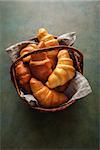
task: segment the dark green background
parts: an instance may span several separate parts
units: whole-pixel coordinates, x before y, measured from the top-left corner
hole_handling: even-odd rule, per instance
[[[0,83],[1,91],[1,116],[2,114],[1,123],[1,146],[2,150],[7,149],[15,150],[16,149],[24,150],[25,149],[29,150],[32,149],[59,149],[88,150],[97,150],[99,142],[98,136],[99,136],[98,130],[99,126],[98,118],[99,82],[99,45],[100,40],[99,37],[99,22],[100,18],[99,13],[100,7],[99,2],[92,2],[64,1],[59,2],[55,1],[51,2],[46,2],[42,1],[36,2],[18,2],[9,2],[0,2],[0,28],[1,32],[0,57],[0,71],[1,79]],[[10,79],[9,69],[11,64],[11,61],[4,49],[11,45],[34,36],[38,28],[43,27],[48,29],[50,33],[57,35],[62,34],[66,32],[75,31],[77,32],[77,38],[76,42],[74,46],[79,49],[84,53],[84,75],[88,80],[92,88],[93,92],[86,97],[80,100],[76,103],[69,107],[65,110],[61,112],[51,113],[41,113],[35,112],[22,103]]]

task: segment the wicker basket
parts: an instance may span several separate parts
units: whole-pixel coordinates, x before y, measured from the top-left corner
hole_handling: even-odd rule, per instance
[[[55,49],[58,49],[59,51],[63,49],[69,50],[68,51],[69,53],[71,58],[73,59],[75,69],[81,73],[82,75],[83,73],[83,54],[78,50],[72,47],[69,47],[65,45],[58,45],[60,46],[55,46],[47,48],[38,49],[37,51],[34,51],[24,55],[25,56],[19,57],[18,58],[13,64],[12,64],[10,69],[11,77],[12,80],[17,91],[19,96],[21,97],[20,88],[17,82],[16,78],[15,69],[15,65],[17,62],[30,55],[33,54],[44,52],[51,51]],[[28,101],[22,98],[30,107],[41,112],[53,112],[62,110],[69,106],[76,101],[77,100],[75,100],[71,102],[68,101],[62,105],[59,106],[55,108],[46,108],[39,106],[32,106],[27,102]],[[31,39],[29,40],[31,41],[38,42],[37,38],[36,37]]]

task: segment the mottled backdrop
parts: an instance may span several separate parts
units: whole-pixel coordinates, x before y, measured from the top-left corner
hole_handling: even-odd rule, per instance
[[[1,36],[0,38],[1,42],[0,47],[0,72],[1,78],[0,85],[1,93],[0,97],[1,105],[1,116],[2,114],[1,123],[1,144],[2,150],[19,150],[41,149],[45,150],[50,149],[83,150],[97,150],[99,145],[98,138],[99,135],[98,130],[99,126],[98,119],[98,113],[99,87],[99,51],[100,49],[99,44],[100,40],[99,38],[100,32],[99,26],[100,14],[99,9],[100,11],[100,1],[88,1],[90,2],[82,1],[42,1],[33,2],[21,1],[23,2],[18,1],[14,2],[6,1],[0,1],[0,24]],[[35,112],[23,104],[18,96],[16,91],[10,79],[9,69],[11,64],[10,59],[4,49],[11,45],[21,41],[29,38],[35,35],[36,31],[39,27],[44,27],[48,29],[51,34],[59,35],[66,32],[75,31],[77,32],[77,38],[76,42],[74,46],[79,49],[84,53],[84,75],[89,81],[93,91],[90,95],[82,99],[78,100],[78,102],[74,104],[67,109],[62,112],[52,113],[48,113],[44,114]]]

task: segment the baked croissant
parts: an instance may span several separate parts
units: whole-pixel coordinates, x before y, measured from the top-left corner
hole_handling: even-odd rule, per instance
[[[30,93],[30,87],[29,82],[31,78],[31,76],[30,71],[28,67],[24,65],[22,61],[19,61],[16,65],[15,69],[17,80],[18,78],[19,83],[22,87],[23,88],[28,92]]]
[[[52,73],[49,77],[47,82],[46,84],[49,88],[53,89],[51,88],[56,88],[56,87],[64,85],[64,84],[73,78],[75,74],[75,70],[73,66],[73,62],[69,55],[68,51],[66,50],[61,50],[60,52],[59,50],[58,57],[57,55],[58,59],[57,65],[56,67]]]
[[[45,29],[44,28],[40,28],[38,32],[37,37],[39,41],[43,41],[45,46],[46,47],[55,46],[59,45],[58,40],[57,42],[57,38],[56,40],[53,35],[47,33],[49,32]],[[58,53],[58,50],[56,49],[52,51],[48,51],[47,54],[48,57],[51,61],[53,68],[55,67],[56,57]]]
[[[42,84],[43,83],[39,81],[34,78],[31,78],[30,82],[30,86],[33,94],[34,96],[42,106],[49,107],[54,107],[59,105],[63,103],[68,100],[67,96],[65,94],[57,92],[53,90],[51,90],[47,87]]]
[[[45,52],[41,52],[43,53],[37,53],[39,54],[32,55],[32,59],[29,64],[32,75],[36,78],[44,82],[46,82],[48,78],[48,77],[52,72],[52,67],[51,69],[52,66],[50,60],[50,58],[49,60]]]
[[[20,51],[20,56],[22,56],[37,49],[38,49],[38,46],[35,44],[30,44],[24,48]],[[23,57],[23,62],[29,62],[31,58],[31,55],[28,56],[24,58]]]

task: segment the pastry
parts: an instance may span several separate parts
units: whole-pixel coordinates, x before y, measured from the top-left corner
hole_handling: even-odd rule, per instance
[[[61,86],[68,82],[70,80],[75,76],[75,68],[73,66],[73,62],[69,55],[68,51],[66,50],[61,50],[60,52],[59,50],[58,57],[57,55],[58,59],[57,65],[56,67],[52,73],[49,77],[47,82],[46,84],[49,88],[53,89],[51,88],[57,88],[55,87]]]
[[[42,84],[42,82],[35,79],[36,78],[31,78],[30,82],[30,86],[33,94],[36,99],[38,100],[39,104],[40,104],[45,107],[54,107],[59,105],[63,103],[68,100],[67,96],[65,94],[57,92],[54,90],[52,90]]]
[[[56,40],[53,35],[47,33],[49,32],[45,29],[44,28],[40,28],[38,32],[37,37],[40,42],[43,41],[44,42],[44,46],[46,47],[55,46],[59,45],[58,40],[57,42],[57,38]],[[58,61],[56,59],[57,53],[58,55],[58,50],[56,49],[52,51],[48,51],[47,54],[48,57],[51,61],[53,69],[54,68],[56,64],[55,62]]]
[[[29,64],[32,75],[36,78],[44,82],[46,82],[48,78],[48,77],[52,72],[52,67],[51,69],[52,66],[49,58],[48,58],[46,53],[44,52],[40,53],[37,54],[33,55],[32,54],[32,59]]]
[[[37,49],[38,49],[38,46],[35,44],[30,44],[24,48],[20,51],[20,56],[22,56]],[[28,56],[24,58],[23,57],[23,62],[29,62],[31,58],[31,55]]]
[[[15,69],[15,71],[17,79],[18,79],[19,83],[21,86],[23,88],[28,92],[30,93],[30,87],[29,82],[31,78],[31,76],[30,71],[28,67],[24,65],[22,61],[20,61],[16,64]]]

